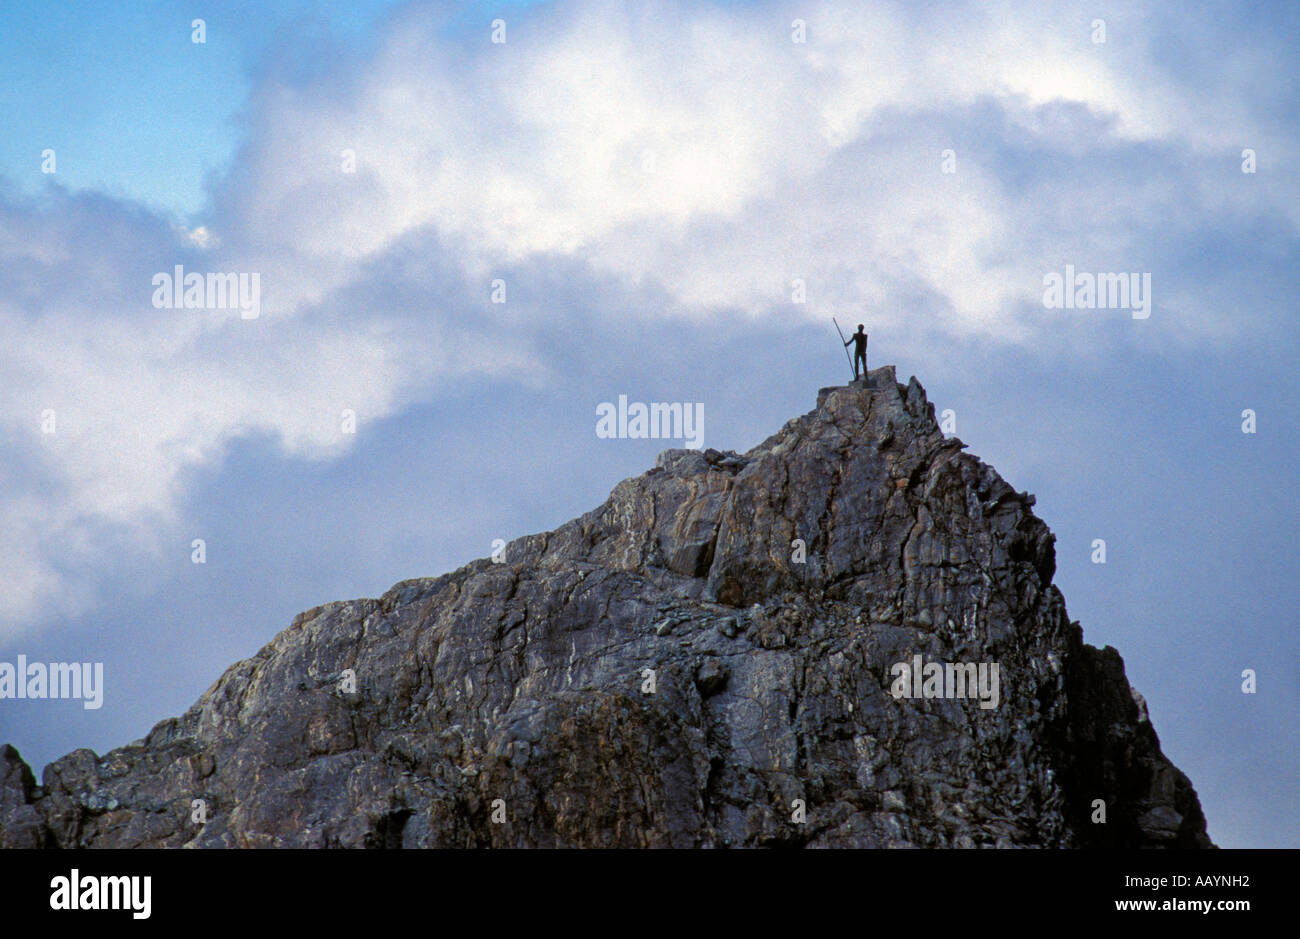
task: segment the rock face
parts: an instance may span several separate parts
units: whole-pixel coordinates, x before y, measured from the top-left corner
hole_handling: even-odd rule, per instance
[[[822,390],[816,407],[746,454],[668,450],[648,473],[620,482],[604,505],[554,530],[508,544],[503,563],[481,560],[444,576],[403,581],[380,598],[331,603],[304,613],[252,658],[233,665],[183,716],[160,722],[145,739],[104,755],[80,749],[47,766],[40,787],[14,749],[0,746],[0,843],[5,846],[378,847],[634,846],[1211,847],[1198,801],[1189,780],[1167,760],[1117,652],[1085,645],[1055,586],[1053,536],[1031,510],[1034,501],[941,432],[920,384],[899,385],[890,366],[853,385]],[[895,663],[996,663],[998,697],[895,697]],[[1092,822],[1096,799],[1105,802],[1105,824]]]

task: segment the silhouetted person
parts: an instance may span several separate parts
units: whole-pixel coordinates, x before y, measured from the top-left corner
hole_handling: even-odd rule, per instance
[[[859,324],[856,333],[851,336],[849,340],[845,341],[846,348],[850,342],[855,343],[853,362],[856,381],[858,378],[858,364],[860,360],[863,376],[867,373],[866,355],[868,336],[865,332],[863,324]]]

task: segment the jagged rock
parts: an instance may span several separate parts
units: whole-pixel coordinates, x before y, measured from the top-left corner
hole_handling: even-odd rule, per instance
[[[702,698],[706,698],[721,691],[726,683],[729,672],[717,657],[708,657],[697,669],[695,678],[696,684]]]
[[[888,366],[854,386],[821,389],[816,408],[745,454],[668,450],[644,475],[620,482],[604,505],[554,530],[511,542],[503,565],[482,560],[443,576],[403,581],[379,598],[327,604],[300,615],[253,658],[232,665],[184,715],[159,723],[146,738],[101,757],[81,749],[47,766],[40,787],[12,747],[0,747],[0,844],[7,846],[928,846],[1210,846],[1190,781],[1168,761],[1114,650],[1088,647],[1055,586],[1053,536],[1031,512],[1032,501],[942,432],[917,380],[901,386]],[[995,708],[974,699],[893,697],[891,667],[918,655],[928,661],[999,664],[1000,694]],[[1089,820],[1098,798],[1107,804],[1104,825]],[[806,805],[806,821],[795,822],[794,799]]]
[[[43,847],[45,833],[43,821],[34,804],[37,793],[33,774],[16,749],[7,743],[0,746],[0,845],[7,847]]]

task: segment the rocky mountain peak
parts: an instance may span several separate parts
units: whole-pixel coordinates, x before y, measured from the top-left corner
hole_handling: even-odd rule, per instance
[[[484,559],[439,577],[402,581],[380,598],[333,603],[305,612],[252,658],[233,665],[184,715],[158,724],[145,739],[104,755],[78,750],[48,766],[39,787],[15,750],[0,747],[0,845],[143,846],[1211,846],[1191,783],[1167,760],[1116,651],[1087,646],[1054,585],[1054,539],[1024,494],[942,432],[922,386],[885,366],[853,385],[821,389],[813,409],[746,453],[668,449],[648,472],[617,484],[606,503],[555,530],[511,541],[499,563]]]

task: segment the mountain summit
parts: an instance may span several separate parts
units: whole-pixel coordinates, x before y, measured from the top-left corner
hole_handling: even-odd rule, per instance
[[[0,846],[468,847],[478,846],[1211,847],[1199,802],[1188,779],[1164,757],[1141,696],[1128,685],[1119,653],[1086,645],[1054,585],[1054,537],[1030,509],[1034,502],[940,430],[920,383],[899,384],[888,366],[849,386],[822,389],[815,408],[745,454],[668,449],[648,472],[618,484],[604,505],[550,532],[519,538],[497,560],[479,560],[445,576],[402,581],[380,598],[330,603],[301,614],[256,655],[229,668],[184,715],[158,723],[145,739],[103,755],[80,749],[47,766],[40,786],[12,746],[0,747]]]

